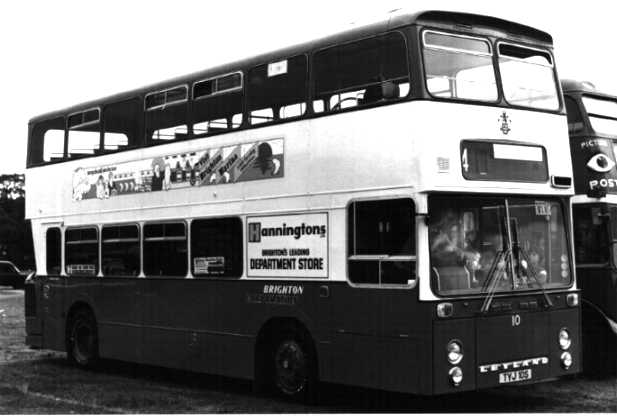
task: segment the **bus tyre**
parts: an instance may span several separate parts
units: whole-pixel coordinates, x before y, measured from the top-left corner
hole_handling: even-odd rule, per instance
[[[310,347],[310,343],[303,334],[293,331],[289,331],[281,335],[274,344],[273,357],[272,379],[274,390],[281,396],[297,401],[314,402],[316,390],[316,366],[314,354]]]
[[[96,322],[92,313],[86,309],[81,309],[74,313],[69,320],[67,346],[67,354],[69,361],[81,367],[88,368],[94,367],[98,360],[98,335]]]

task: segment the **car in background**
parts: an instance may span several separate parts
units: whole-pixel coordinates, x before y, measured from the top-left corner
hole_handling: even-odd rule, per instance
[[[4,260],[0,260],[0,286],[10,286],[16,289],[23,289],[25,280],[28,274],[27,272],[23,272],[16,266],[12,262]]]

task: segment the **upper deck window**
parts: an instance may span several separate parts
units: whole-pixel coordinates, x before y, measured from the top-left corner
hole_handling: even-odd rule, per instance
[[[64,147],[65,121],[64,116],[39,122],[33,125],[31,129],[29,144],[28,165],[35,165],[62,160],[64,157]]]
[[[499,54],[499,67],[502,80],[505,99],[509,104],[547,110],[559,110],[559,103],[557,86],[552,58],[548,51],[500,42],[498,46]]]
[[[240,89],[242,88],[242,74],[239,72],[231,74],[196,82],[193,87],[193,98],[196,99]]]
[[[308,92],[307,83],[308,78],[307,59],[305,54],[257,66],[248,72],[248,104],[251,124],[258,124],[301,115],[305,112]],[[285,111],[291,106],[295,106],[300,109],[295,112]]]
[[[436,97],[488,101],[496,101],[498,97],[497,84],[492,59],[491,45],[487,39],[429,31],[425,31],[423,35],[424,51],[424,65],[427,88],[430,94]]]
[[[588,115],[591,126],[596,133],[617,136],[617,102],[611,100],[598,98],[587,96],[583,96],[582,100]]]
[[[193,86],[193,107],[192,111],[193,121],[193,132],[195,136],[199,136],[240,127],[242,121],[243,101],[242,87],[243,83],[242,72],[237,72],[231,74],[196,82]]]
[[[333,111],[396,99],[407,95],[410,87],[406,45],[404,36],[397,32],[392,32],[385,35],[339,45],[317,52],[314,57],[315,97],[313,108],[314,112]]]
[[[152,144],[188,138],[188,129],[187,125],[188,113],[188,87],[185,85],[180,86],[157,92],[146,95],[145,99],[146,121],[146,139],[148,143]]]
[[[486,55],[491,55],[491,48],[489,42],[483,39],[452,35],[436,32],[427,31],[424,35],[424,43],[426,47],[432,47],[440,49],[448,49],[453,51],[475,53]]]
[[[141,126],[141,117],[142,113],[141,106],[141,100],[137,98],[127,100],[109,104],[104,107],[103,114],[103,122],[104,126],[103,133],[103,149],[105,153],[113,152],[137,146],[139,141],[139,133]]]
[[[99,152],[101,136],[100,127],[100,108],[93,108],[81,112],[70,114],[67,119],[68,137],[68,158],[75,158],[93,155]]]

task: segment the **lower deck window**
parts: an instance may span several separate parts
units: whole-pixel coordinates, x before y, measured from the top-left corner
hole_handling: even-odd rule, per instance
[[[609,259],[609,229],[606,222],[607,216],[601,205],[575,205],[573,210],[574,224],[575,254],[577,264],[600,264],[607,263]]]
[[[188,269],[186,225],[182,222],[168,223],[147,224],[144,226],[143,261],[144,272],[147,277],[185,277]]]
[[[413,226],[415,215],[413,200],[406,198],[372,201],[360,201],[352,203],[348,209],[348,272],[350,281],[359,284],[384,285],[408,285],[415,277],[415,235]]]
[[[59,275],[61,271],[61,233],[59,228],[49,228],[46,233],[46,267],[48,275]]]
[[[103,227],[102,234],[101,259],[103,276],[138,276],[140,269],[140,252],[139,231],[137,225],[127,225],[123,226],[109,226]]]
[[[242,244],[242,221],[238,218],[219,218],[215,219],[194,220],[191,225],[191,240],[192,274],[197,277],[240,277],[242,273],[242,259],[243,255]]]
[[[66,274],[76,276],[96,276],[98,273],[98,232],[97,228],[92,227],[90,228],[71,228],[66,230],[65,240]]]

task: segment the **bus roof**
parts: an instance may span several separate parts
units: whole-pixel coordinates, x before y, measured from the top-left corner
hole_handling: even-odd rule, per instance
[[[284,48],[252,57],[169,79],[163,81],[98,99],[85,102],[62,109],[42,114],[29,119],[29,124],[65,115],[97,106],[141,96],[145,94],[219,75],[249,68],[279,59],[317,50],[349,41],[371,36],[408,25],[430,25],[436,27],[450,28],[454,25],[464,31],[474,30],[479,34],[516,37],[524,41],[530,41],[544,44],[548,47],[552,47],[552,37],[546,32],[521,24],[494,17],[475,14],[432,10],[414,13],[398,14],[393,14],[390,18],[377,22],[330,35],[323,38]]]
[[[597,90],[596,86],[592,83],[588,81],[580,81],[569,79],[561,79],[561,86],[564,94],[577,94],[592,95],[596,97],[613,100],[617,100],[617,96],[605,93]]]
[[[561,86],[564,93],[571,92],[590,93],[597,94],[598,92],[594,84],[588,81],[580,81],[569,79],[561,79]]]

